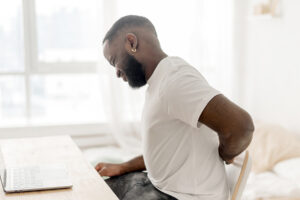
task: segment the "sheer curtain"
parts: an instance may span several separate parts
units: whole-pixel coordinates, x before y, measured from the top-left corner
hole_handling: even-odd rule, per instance
[[[213,86],[229,97],[232,97],[233,78],[232,55],[232,1],[212,0],[188,0],[184,1],[168,0],[161,1],[157,0],[148,1],[134,0],[115,0],[113,4],[104,5],[104,10],[109,16],[106,22],[104,30],[107,31],[114,21],[125,15],[132,14],[145,16],[150,19],[156,28],[161,45],[164,51],[170,56],[180,56],[199,70]],[[129,152],[137,154],[141,152],[140,133],[139,121],[140,122],[144,100],[144,94],[147,86],[137,90],[130,89],[128,84],[116,78],[114,70],[101,56],[99,67],[99,71],[109,73],[109,85],[104,86],[106,111],[110,117],[111,129],[113,135],[120,146]]]

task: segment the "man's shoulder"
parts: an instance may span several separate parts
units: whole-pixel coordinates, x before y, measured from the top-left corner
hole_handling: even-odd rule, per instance
[[[188,75],[198,76],[198,78],[203,78],[203,77],[198,69],[197,69],[192,65],[180,57],[169,57],[168,61],[166,64],[167,66],[166,67],[169,72],[167,76],[165,78],[169,80],[173,80],[171,79],[176,78],[184,77]]]
[[[202,83],[199,85],[207,84],[207,81],[197,69],[183,59],[179,57],[172,57],[168,62],[166,68],[168,68],[163,79],[159,85],[159,93],[161,97],[166,94],[171,92],[172,93],[181,92],[179,91],[185,88],[187,89],[191,89],[191,87],[186,87],[194,84],[192,83]]]

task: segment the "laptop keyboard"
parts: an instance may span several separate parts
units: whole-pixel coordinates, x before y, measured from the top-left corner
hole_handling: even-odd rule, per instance
[[[42,181],[38,178],[39,168],[37,167],[29,167],[25,168],[11,168],[8,170],[7,171],[7,177],[10,177],[10,179],[7,179],[7,185],[10,185],[10,187],[15,189],[18,190],[29,188],[33,188],[42,187]]]
[[[13,167],[6,168],[5,172],[3,176],[5,181],[3,183],[5,187],[4,188],[5,192],[19,192],[28,191],[43,190],[63,188],[69,188],[73,186],[69,178],[65,165],[61,164],[50,164],[48,165],[29,166],[23,167]]]

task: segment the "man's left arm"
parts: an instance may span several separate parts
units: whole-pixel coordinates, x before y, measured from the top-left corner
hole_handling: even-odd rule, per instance
[[[250,115],[244,110],[232,102],[223,95],[218,95],[211,99],[210,101],[204,109],[200,116],[198,121],[204,124],[212,129],[218,133],[220,143],[219,148],[219,153],[221,158],[228,164],[232,162],[235,156],[236,156],[245,150],[251,142],[254,129],[253,122]]]

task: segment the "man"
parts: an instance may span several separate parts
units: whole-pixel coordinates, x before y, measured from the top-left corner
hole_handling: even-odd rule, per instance
[[[104,49],[104,56],[115,69],[118,77],[122,77],[132,88],[138,88],[148,84],[145,103],[142,118],[142,133],[143,155],[121,164],[99,163],[96,168],[100,175],[112,177],[106,181],[120,199],[144,200],[165,199],[196,200],[223,200],[228,199],[229,190],[227,186],[224,161],[229,165],[236,156],[246,149],[251,141],[254,128],[252,120],[248,113],[233,103],[209,85],[202,75],[194,68],[182,59],[178,57],[170,57],[162,51],[155,29],[151,22],[145,17],[131,15],[123,17],[116,22],[107,33],[103,41]]]

